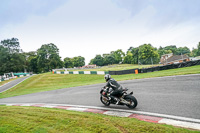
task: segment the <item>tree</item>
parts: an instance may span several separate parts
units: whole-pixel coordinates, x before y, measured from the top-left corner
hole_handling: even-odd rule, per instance
[[[123,63],[126,64],[134,64],[134,60],[133,55],[131,52],[132,51],[128,51],[127,55],[124,57]]]
[[[158,50],[158,53],[160,57],[165,54],[169,54],[173,52],[171,50],[167,50],[163,48],[160,46]]]
[[[85,65],[85,58],[84,57],[78,56],[79,57],[74,57],[72,60],[74,68],[75,67],[81,67]]]
[[[47,72],[52,69],[58,68],[63,66],[63,64],[60,58],[59,54],[59,50],[56,45],[55,45],[52,43],[48,44],[45,44],[41,46],[42,47],[37,50],[37,56],[38,56],[37,60],[37,64],[39,72]]]
[[[176,52],[177,55],[182,55],[186,54],[189,55],[191,53],[189,48],[187,47],[179,47]]]
[[[174,55],[178,54],[177,53],[177,47],[175,45],[172,45],[164,47],[164,50],[171,50]]]
[[[5,48],[7,48],[10,54],[18,52],[16,53],[18,53],[22,51],[20,48],[20,46],[19,42],[17,38],[10,38],[12,39],[8,39],[1,41],[2,46]]]
[[[32,64],[30,63],[33,58],[37,57],[37,52],[36,51],[32,51],[30,52],[24,52],[23,55],[25,58],[25,67],[26,71],[31,72],[33,72],[33,70],[34,67],[37,67],[37,62],[36,64]],[[38,71],[34,71],[36,74],[37,72]]]
[[[104,59],[103,64],[104,65],[108,65],[116,63],[115,62],[115,60],[114,55],[110,54],[105,54],[107,55],[103,55],[103,61]]]
[[[111,56],[112,54],[115,60],[114,61],[115,64],[120,64],[118,63],[122,62],[122,60],[125,55],[125,53],[120,49],[116,50],[118,51],[112,51],[111,54]]]
[[[39,69],[37,64],[38,62],[38,56],[34,56],[36,57],[31,58],[29,62],[30,71],[31,71],[35,73],[39,73]]]
[[[139,53],[139,62],[141,62],[141,64],[149,64],[156,63],[156,65],[159,61],[159,55],[157,51],[156,52],[154,46],[153,48],[151,44],[145,44],[140,46],[139,45],[139,50],[138,55]]]
[[[85,65],[85,58],[81,56],[77,56],[79,57],[75,57],[71,58],[67,57],[64,59],[64,65],[66,68],[81,67]]]
[[[24,71],[25,67],[25,60],[26,60],[24,55],[23,54],[21,48],[20,50],[20,45],[18,39],[16,38],[11,38],[13,39],[9,39],[1,41],[0,46],[0,73],[15,72],[20,72]]]
[[[199,44],[198,43],[197,48],[193,48],[193,49],[190,55],[194,57],[199,56],[200,56],[200,41]]]
[[[0,75],[1,75],[6,72],[8,72],[7,67],[7,66],[9,62],[10,56],[7,48],[4,48],[1,44],[0,46]]]
[[[139,50],[139,47],[134,48],[136,47],[130,47],[127,51],[127,53],[125,57],[124,56],[124,60],[123,63],[134,64],[138,64],[138,60],[139,56],[138,54]]]
[[[64,64],[65,68],[73,68],[74,67],[72,59],[68,57],[64,58]]]
[[[89,63],[89,65],[93,65],[94,63],[93,64],[94,60],[95,59],[91,59]]]
[[[139,62],[139,47],[135,48],[133,47],[130,52],[134,55],[132,55],[133,57],[132,63],[134,64],[138,64]]]
[[[61,57],[60,56],[56,54],[52,54],[49,58],[50,62],[49,63],[51,69],[60,68],[61,68],[65,65],[64,64],[61,60]]]
[[[96,64],[98,66],[103,66],[104,64],[104,58],[100,55],[96,55],[96,57],[90,61],[90,64]]]
[[[200,56],[200,41],[199,44],[197,46],[197,56]]]
[[[10,69],[7,70],[10,72],[25,72],[26,65],[25,67],[25,65],[26,59],[23,53],[13,53],[12,55],[11,53],[10,59],[11,57],[10,64]]]

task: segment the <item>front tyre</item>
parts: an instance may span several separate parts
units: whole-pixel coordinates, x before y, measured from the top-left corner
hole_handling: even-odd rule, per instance
[[[131,109],[134,109],[137,105],[138,104],[137,99],[133,96],[129,95],[124,98],[124,99],[128,102],[130,103],[127,105],[125,105]]]
[[[109,106],[110,104],[110,102],[108,98],[106,97],[101,96],[100,99],[100,100],[105,106]]]

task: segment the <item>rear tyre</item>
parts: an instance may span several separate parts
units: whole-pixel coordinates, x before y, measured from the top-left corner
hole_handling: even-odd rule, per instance
[[[124,99],[129,102],[131,103],[129,105],[125,105],[131,109],[134,109],[137,105],[138,104],[137,99],[133,96],[129,95],[124,98]]]
[[[106,97],[102,97],[101,95],[100,100],[105,106],[109,106],[110,104],[110,102],[108,98]]]

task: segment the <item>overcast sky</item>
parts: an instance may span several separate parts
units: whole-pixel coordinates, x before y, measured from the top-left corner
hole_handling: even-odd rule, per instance
[[[200,0],[0,0],[0,40],[9,39],[13,37],[18,38],[22,49],[26,52],[35,51],[43,44],[54,43],[59,49],[61,58],[70,57],[81,56],[85,57],[87,63],[98,54],[108,53],[121,48],[125,53],[129,47],[137,47],[142,44],[149,43],[158,48],[161,46],[175,45],[178,47],[182,47],[186,46],[191,49],[197,47],[198,42],[200,42]]]

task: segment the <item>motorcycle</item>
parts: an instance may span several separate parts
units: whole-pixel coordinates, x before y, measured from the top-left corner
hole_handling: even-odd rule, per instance
[[[128,93],[130,94],[127,93],[128,89],[126,88],[125,87],[122,91],[122,93],[118,96],[116,97],[119,98],[120,101],[119,101],[118,105],[125,105],[131,109],[134,109],[137,105],[138,104],[137,99],[133,96],[133,92]],[[112,90],[110,89],[112,88],[102,88],[100,92],[101,96],[100,95],[100,100],[105,106],[109,106],[111,104],[116,104],[116,101],[110,98],[109,95]]]

